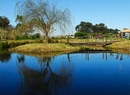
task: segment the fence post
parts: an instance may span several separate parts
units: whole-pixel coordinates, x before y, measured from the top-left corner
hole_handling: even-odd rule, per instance
[[[67,35],[67,44],[69,44],[69,35]]]

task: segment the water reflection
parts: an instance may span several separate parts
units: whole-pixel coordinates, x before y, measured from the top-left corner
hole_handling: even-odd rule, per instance
[[[123,54],[121,54],[117,53],[116,57],[117,61],[119,59],[121,62],[123,59]],[[122,62],[119,66],[120,71],[121,75],[123,71],[123,66]]]
[[[40,65],[43,65],[44,63],[44,66],[49,67],[51,66],[49,66],[52,61],[53,61],[54,57],[37,57],[37,59]]]
[[[85,54],[85,60],[86,58],[89,62],[90,56],[92,53],[94,54],[99,53],[103,54],[102,55],[102,59],[108,60],[108,55],[109,53],[112,57],[113,56],[113,52],[107,51],[84,51],[80,52]],[[116,59],[120,59],[120,61],[123,60],[123,54],[121,54],[117,53],[116,58]],[[69,53],[68,55],[67,53],[68,59],[69,62],[70,60]],[[76,53],[80,53],[78,52],[73,52]],[[128,56],[129,58],[129,55]]]
[[[59,55],[53,57],[33,56],[26,55],[14,53],[4,53],[0,55],[1,60],[3,61],[0,61],[0,95],[12,95],[129,95],[130,91],[130,63],[129,65],[130,56],[126,54],[115,53],[107,51],[87,51],[83,52],[71,53]],[[5,58],[1,57],[5,56]],[[7,64],[2,64],[5,63]]]
[[[117,53],[116,59],[120,58],[118,59],[123,60],[123,54],[121,54]]]
[[[70,54],[69,53],[67,54],[68,62],[70,62]]]
[[[22,66],[21,63],[18,67],[18,71],[21,77],[19,92],[19,95],[48,95],[57,94],[59,89],[63,87],[70,88],[72,79],[71,76],[72,78],[72,72],[73,74],[74,67],[73,63],[67,63],[63,61],[63,62],[59,64],[62,64],[60,68],[56,69],[59,71],[53,71],[50,65],[50,64],[54,58],[55,57],[37,57],[37,59],[40,65],[39,69],[33,69],[27,66],[27,64],[22,60],[24,60],[24,56],[22,55],[19,56],[21,57],[17,57],[19,63],[23,62]]]
[[[18,62],[20,63],[24,63],[25,59],[25,56],[22,54],[18,54],[20,55],[17,55]]]
[[[4,63],[6,63],[10,60],[11,56],[11,53],[7,52],[3,52],[1,53],[0,54],[0,61]]]
[[[82,51],[82,53],[85,53],[85,60],[86,58],[89,62],[90,58],[91,53],[92,54],[101,53],[102,55],[102,59],[108,60],[108,54],[113,54],[109,51]],[[80,53],[78,52],[73,52],[76,53]]]

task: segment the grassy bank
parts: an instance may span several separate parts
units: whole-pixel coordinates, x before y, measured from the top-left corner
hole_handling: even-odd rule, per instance
[[[94,45],[90,46],[84,45],[86,46],[80,45],[71,46],[71,44],[69,45],[64,43],[66,42],[62,40],[59,42],[63,42],[61,43],[48,43],[50,44],[42,43],[45,41],[41,40],[19,40],[17,41],[7,41],[9,42],[5,41],[4,43],[6,44],[3,44],[3,41],[0,42],[2,47],[6,47],[6,45],[9,49],[9,51],[22,53],[35,54],[55,54],[53,55],[60,53],[66,53],[75,51],[86,50],[106,50],[102,47],[96,46]],[[128,40],[124,40],[126,41],[122,41],[114,43],[111,45],[107,46],[108,49],[125,49],[129,50],[130,45],[130,41]],[[71,39],[70,42],[73,40],[73,42],[74,44],[74,41],[76,40],[76,41],[76,43],[81,43],[77,41],[78,40]],[[83,38],[82,41],[83,42],[84,42]],[[80,38],[79,40],[81,40]]]
[[[119,49],[130,50],[130,40],[126,40],[124,41],[116,42],[110,45],[106,46],[107,48],[114,49]]]
[[[82,50],[86,50],[87,48],[87,50],[91,49],[96,50],[103,50],[105,49],[101,47],[97,47],[83,46],[71,46],[67,44],[61,43],[48,43],[50,44],[42,43],[35,43],[31,44],[28,44],[20,46],[14,48],[10,48],[9,51],[17,52],[24,53],[40,54],[44,54],[59,53],[66,53],[76,51]]]
[[[40,43],[34,43],[32,44],[28,44],[24,45],[9,49],[11,51],[19,52],[26,53],[40,53],[38,54],[45,53],[60,52],[66,52],[79,50],[79,47],[74,47],[66,44],[58,43],[53,44],[52,42],[52,44]]]
[[[125,41],[116,42],[110,45],[106,46],[106,48],[110,49],[114,52],[122,53],[129,54],[130,54],[130,40],[123,40]]]
[[[0,41],[0,49],[6,49],[16,47],[22,45],[33,43],[43,43],[43,40],[6,40],[4,41]]]

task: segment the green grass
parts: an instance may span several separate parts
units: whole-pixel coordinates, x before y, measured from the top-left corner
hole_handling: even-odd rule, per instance
[[[65,53],[68,53],[76,51],[85,50],[106,50],[102,47],[88,46],[71,46],[67,44],[61,43],[47,43],[49,44],[43,43],[35,43],[31,44],[28,44],[20,46],[14,48],[10,48],[9,51],[21,53],[33,55],[37,55],[52,56],[57,55]]]
[[[44,53],[59,52],[63,52],[74,51],[79,50],[79,47],[75,47],[67,45],[68,44],[57,43],[53,44],[55,43],[50,44],[42,43],[34,43],[32,44],[28,44],[24,45],[9,49],[11,51],[13,51],[25,53],[40,53],[38,54]]]

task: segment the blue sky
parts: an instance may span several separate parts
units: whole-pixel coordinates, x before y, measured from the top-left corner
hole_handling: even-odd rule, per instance
[[[73,25],[74,27],[80,23],[81,21],[90,22],[93,24],[96,24],[103,23],[109,28],[117,29],[122,30],[124,28],[130,28],[130,0],[58,0],[61,2],[57,5],[60,5],[62,7],[68,7],[75,21],[74,20]],[[15,20],[15,5],[17,0],[0,0],[0,16],[5,16],[9,18],[11,25],[15,26],[16,25]]]

